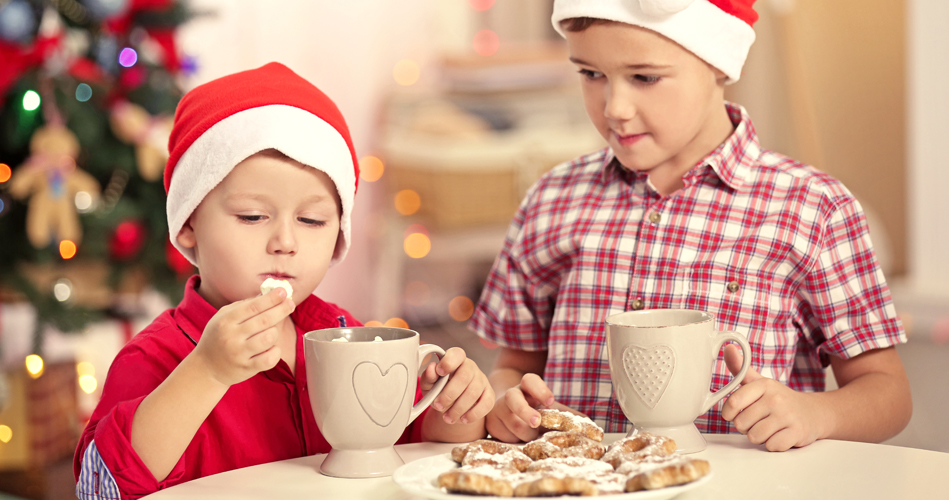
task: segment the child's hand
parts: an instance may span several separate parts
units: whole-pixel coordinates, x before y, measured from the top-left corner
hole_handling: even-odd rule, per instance
[[[201,360],[212,378],[224,385],[228,386],[244,381],[257,373],[274,367],[281,358],[280,349],[276,345],[279,335],[278,325],[294,310],[294,303],[286,298],[286,292],[280,287],[264,295],[232,303],[221,308],[209,321],[193,353]]]
[[[554,402],[554,396],[541,377],[533,373],[527,373],[522,377],[519,385],[511,388],[502,396],[498,398],[493,410],[487,416],[486,425],[488,433],[495,438],[505,442],[526,442],[537,438],[541,415],[535,408],[553,408],[569,411],[574,411]]]
[[[467,358],[463,349],[455,347],[449,349],[438,363],[430,363],[420,378],[420,385],[423,391],[428,392],[441,375],[451,374],[448,382],[433,402],[432,407],[443,414],[443,420],[449,424],[474,422],[484,417],[492,408],[495,396],[486,376],[471,359]]]
[[[785,451],[793,447],[801,447],[811,444],[820,437],[820,431],[817,427],[821,422],[820,412],[816,401],[810,395],[798,392],[775,380],[763,377],[753,369],[749,369],[741,383],[741,387],[728,397],[722,409],[722,415],[725,420],[734,422],[736,428],[754,444],[764,444],[769,451]],[[725,350],[725,362],[733,375],[739,372],[742,362],[742,353],[736,345],[726,345]]]

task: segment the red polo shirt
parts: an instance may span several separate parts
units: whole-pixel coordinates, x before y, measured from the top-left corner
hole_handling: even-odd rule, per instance
[[[196,292],[200,277],[195,275],[187,283],[184,297],[178,307],[164,312],[120,351],[110,367],[101,398],[81,437],[74,459],[74,471],[77,481],[77,495],[82,498],[137,498],[167,487],[201,477],[247,466],[328,452],[331,448],[316,425],[308,397],[304,355],[303,333],[317,329],[361,325],[349,313],[312,295],[302,302],[291,315],[297,331],[295,374],[283,360],[273,368],[232,386],[200,427],[185,452],[166,479],[157,482],[130,444],[132,419],[140,402],[157,387],[194,348],[208,322],[217,311]],[[421,417],[405,431],[399,443],[420,441]]]

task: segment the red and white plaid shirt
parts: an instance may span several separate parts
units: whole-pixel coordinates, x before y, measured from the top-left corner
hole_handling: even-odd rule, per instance
[[[712,312],[720,329],[744,333],[753,349],[752,368],[799,391],[822,391],[829,354],[848,359],[868,350],[906,342],[906,338],[872,247],[862,207],[840,182],[810,166],[761,148],[751,121],[741,106],[725,103],[736,131],[722,144],[683,176],[684,187],[664,198],[652,188],[645,174],[623,168],[607,148],[554,168],[531,188],[513,219],[502,250],[493,267],[469,327],[489,342],[524,351],[548,350],[544,378],[558,401],[589,415],[608,432],[623,432],[629,424],[613,394],[607,355],[605,318],[632,309],[685,308]],[[694,422],[701,432],[736,432],[732,424],[721,418],[721,402]],[[712,390],[722,388],[731,378],[721,355],[713,368]]]

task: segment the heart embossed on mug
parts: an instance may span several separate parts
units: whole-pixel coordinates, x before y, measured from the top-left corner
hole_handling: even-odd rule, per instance
[[[386,427],[391,424],[403,403],[408,384],[408,369],[403,363],[394,364],[384,371],[375,362],[365,361],[355,367],[352,378],[354,392],[357,400],[366,414],[373,422],[382,427]]]
[[[675,368],[675,357],[674,350],[668,345],[659,345],[644,347],[629,344],[623,351],[623,364],[625,372],[637,394],[649,408],[654,408],[659,401],[670,382]]]

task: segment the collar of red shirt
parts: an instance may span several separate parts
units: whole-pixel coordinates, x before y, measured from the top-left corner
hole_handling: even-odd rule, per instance
[[[756,164],[761,152],[759,141],[753,123],[744,108],[736,103],[724,102],[729,116],[735,127],[734,131],[726,140],[682,176],[689,183],[697,182],[710,171],[733,190],[740,191],[744,188],[744,181],[752,167]],[[611,149],[607,148],[604,160],[604,180],[609,182],[611,176],[615,175],[629,183],[640,181],[645,182],[648,176],[625,168],[617,161]]]
[[[200,275],[194,275],[186,282],[184,297],[175,311],[175,319],[185,332],[189,336],[196,342],[200,339],[201,334],[211,318],[218,310],[208,303],[197,291],[200,280]],[[336,308],[327,307],[328,304],[311,294],[301,303],[295,309],[291,316],[299,331],[304,324],[307,331],[317,329],[339,327],[340,323],[338,317],[334,312]]]

